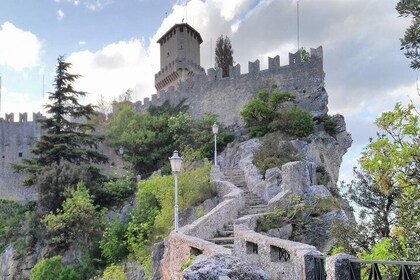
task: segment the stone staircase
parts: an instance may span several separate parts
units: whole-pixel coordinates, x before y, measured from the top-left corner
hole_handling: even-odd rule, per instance
[[[221,179],[232,183],[236,186],[243,190],[245,199],[245,208],[239,212],[238,218],[248,215],[264,213],[268,211],[268,207],[267,203],[263,200],[256,194],[252,193],[246,186],[245,176],[243,171],[239,169],[232,168],[224,170],[224,174]],[[233,220],[230,223],[224,226],[223,230],[218,231],[216,235],[212,238],[207,240],[219,245],[221,245],[229,249],[233,249],[234,243],[234,231]]]

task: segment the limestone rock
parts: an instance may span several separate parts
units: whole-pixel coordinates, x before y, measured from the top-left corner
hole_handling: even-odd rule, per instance
[[[215,256],[194,261],[193,264],[184,271],[183,280],[199,280],[203,279],[210,280],[218,280],[220,276],[228,276],[232,280],[261,280],[268,279],[267,273],[261,269],[243,262],[239,258],[229,255],[215,255]]]
[[[156,242],[153,246],[152,251],[152,264],[154,272],[153,278],[151,279],[156,280],[162,279],[161,278],[160,269],[160,262],[162,259],[164,255],[164,248],[165,250],[164,242],[162,241],[157,243]]]
[[[267,231],[267,235],[271,237],[274,237],[287,240],[292,236],[293,228],[292,224],[288,224],[280,228],[271,229]]]
[[[127,278],[127,280],[143,280],[145,276],[144,271],[143,273],[142,267],[139,261],[135,261],[137,262],[126,262],[124,270],[124,273]]]

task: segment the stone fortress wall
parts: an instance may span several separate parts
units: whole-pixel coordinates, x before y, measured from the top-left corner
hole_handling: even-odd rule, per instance
[[[207,113],[217,114],[219,122],[231,127],[244,126],[239,113],[244,105],[256,97],[259,90],[264,88],[274,89],[280,91],[287,91],[295,95],[299,106],[306,109],[316,116],[327,113],[328,98],[324,88],[323,53],[321,46],[315,49],[310,49],[310,61],[303,61],[299,52],[289,54],[289,65],[280,66],[280,57],[268,58],[268,69],[260,70],[260,60],[248,63],[249,73],[241,73],[241,65],[231,66],[229,77],[222,78],[221,69],[208,68],[207,73],[197,74],[184,81],[180,81],[176,87],[170,87],[165,91],[161,91],[157,94],[153,94],[150,98],[145,98],[143,102],[139,101],[135,102],[133,106],[135,111],[140,111],[152,105],[157,106],[161,105],[168,100],[172,105],[176,105],[185,99],[185,104],[189,106],[189,111],[193,118],[198,118]]]
[[[185,99],[185,105],[189,105],[189,111],[193,118],[198,118],[207,113],[212,113],[218,115],[218,122],[233,128],[240,128],[244,126],[240,116],[240,112],[245,104],[257,96],[258,91],[263,88],[267,88],[282,91],[287,91],[295,95],[298,105],[306,109],[316,116],[322,115],[328,112],[327,106],[328,98],[324,88],[323,54],[322,47],[310,50],[310,61],[302,61],[299,52],[289,55],[289,65],[280,66],[280,57],[268,58],[268,69],[261,70],[259,60],[249,63],[249,73],[241,73],[241,65],[231,67],[229,77],[222,78],[221,69],[208,69],[207,74],[203,72],[195,74],[186,80],[178,83],[177,87],[171,87],[167,90],[154,94],[149,98],[145,98],[143,102],[138,101],[133,104],[134,111],[141,111],[152,105],[157,106],[161,105],[168,100],[172,105],[176,105]],[[31,157],[30,149],[41,136],[41,129],[37,120],[43,117],[41,113],[33,113],[33,121],[28,121],[28,113],[22,113],[16,121],[13,114],[6,114],[5,119],[0,118],[0,197],[21,201],[36,200],[36,194],[33,189],[19,187],[23,177],[13,172],[11,164],[20,162],[22,158]]]
[[[40,125],[37,121],[45,117],[40,113],[33,113],[33,121],[28,121],[28,113],[20,113],[18,118],[15,122],[14,113],[6,114],[4,119],[0,118],[0,198],[21,201],[28,201],[37,199],[37,194],[32,188],[20,187],[24,175],[20,175],[13,172],[11,165],[12,164],[20,163],[21,159],[31,157],[30,149],[34,146],[35,142],[41,137],[41,129]]]

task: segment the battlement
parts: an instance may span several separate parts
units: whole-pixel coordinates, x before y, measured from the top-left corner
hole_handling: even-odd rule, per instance
[[[316,68],[318,72],[322,72],[322,80],[323,78],[323,53],[322,46],[315,49],[311,48],[309,58],[306,62],[302,59],[300,51],[293,53],[289,53],[289,64],[281,66],[280,61],[280,56],[268,57],[268,68],[261,70],[260,63],[258,59],[253,62],[248,62],[248,73],[242,73],[240,64],[230,67],[229,72],[229,77],[222,77],[222,70],[219,68],[209,68],[206,73],[201,66],[194,64],[191,60],[185,63],[181,60],[175,60],[170,63],[155,75],[156,84],[158,89],[167,88],[164,90],[158,90],[158,94],[152,94],[151,97],[147,97],[142,101],[137,101],[133,106],[134,111],[139,111],[152,105],[157,106],[161,105],[166,101],[170,101],[171,104],[175,105],[183,99],[191,98],[191,94],[198,95],[203,92],[212,88],[219,88],[224,91],[228,83],[237,83],[243,81],[248,81],[263,80],[268,77],[275,75],[280,75],[283,77],[289,77],[293,72],[293,75],[300,75],[300,70],[304,73],[307,69]],[[187,79],[180,81],[181,70],[184,70],[194,68],[200,70],[194,73],[190,73]],[[203,102],[206,102],[203,96]],[[177,82],[176,86],[173,82]]]
[[[4,119],[0,117],[0,123],[28,123],[28,113],[26,112],[24,113],[19,113],[19,116],[18,121],[15,122],[14,113],[5,114],[5,118]],[[32,122],[39,122],[37,121],[43,119],[47,118],[39,112],[35,113],[34,111],[32,114]]]

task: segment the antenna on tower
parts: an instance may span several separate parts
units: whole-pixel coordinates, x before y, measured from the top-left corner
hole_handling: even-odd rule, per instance
[[[210,39],[210,67],[213,67],[213,62],[212,53],[213,55],[212,46],[212,36]]]
[[[2,88],[2,78],[0,75],[0,117],[1,115],[1,102]]]
[[[297,39],[298,51],[300,48],[300,40],[299,36],[300,38],[299,29],[299,0],[297,0]]]
[[[44,76],[45,76],[43,73],[43,81],[42,79],[43,84],[42,87],[43,85],[42,90],[42,111],[44,115],[44,104],[45,100],[44,96],[45,92],[45,87]]]

